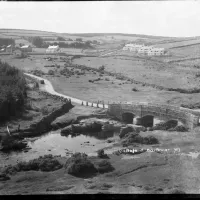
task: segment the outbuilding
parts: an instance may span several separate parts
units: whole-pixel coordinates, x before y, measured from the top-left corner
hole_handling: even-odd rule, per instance
[[[58,45],[56,46],[50,46],[46,49],[46,53],[56,53],[60,52],[60,49]]]
[[[12,53],[14,49],[12,43],[10,46],[9,44],[6,48],[6,52],[8,53]]]
[[[23,52],[32,52],[32,47],[29,45],[25,45],[20,48]]]

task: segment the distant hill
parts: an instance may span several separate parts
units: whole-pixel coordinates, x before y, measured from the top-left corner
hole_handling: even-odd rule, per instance
[[[62,35],[69,36],[88,37],[93,37],[110,36],[122,36],[135,37],[139,37],[157,39],[176,39],[180,37],[174,37],[158,36],[139,34],[135,34],[117,33],[59,33],[47,31],[35,30],[17,29],[0,29],[0,34],[9,35],[7,36],[16,35],[25,36],[30,35],[53,36],[58,36]],[[183,39],[184,39],[184,37],[180,38]]]

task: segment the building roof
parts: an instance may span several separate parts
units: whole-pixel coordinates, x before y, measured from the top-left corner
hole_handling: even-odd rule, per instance
[[[29,45],[25,45],[20,48],[24,49],[22,48],[28,48],[32,46]]]
[[[57,46],[49,46],[48,49],[54,49],[59,48],[58,44]]]

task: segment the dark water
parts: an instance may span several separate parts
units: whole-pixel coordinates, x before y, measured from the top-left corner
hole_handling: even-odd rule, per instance
[[[0,166],[2,166],[6,164],[13,164],[17,162],[18,161],[26,161],[48,154],[65,156],[76,152],[84,152],[88,154],[89,155],[96,155],[96,151],[102,148],[107,147],[112,145],[112,143],[107,143],[107,138],[111,138],[114,139],[118,137],[117,134],[111,133],[105,133],[101,132],[99,133],[95,133],[94,136],[84,135],[79,135],[75,137],[67,136],[61,136],[60,134],[60,130],[56,131],[52,131],[45,135],[41,136],[37,138],[28,138],[24,140],[28,141],[28,146],[31,148],[26,152],[22,151],[22,152],[0,153]]]
[[[27,151],[16,152],[4,153],[0,152],[0,167],[1,167],[7,164],[14,164],[18,161],[26,161],[48,154],[65,156],[77,152],[84,152],[88,154],[89,155],[96,155],[97,150],[107,147],[112,146],[112,143],[108,143],[106,139],[117,139],[119,133],[105,133],[101,132],[99,133],[95,133],[92,135],[82,135],[82,134],[75,137],[67,136],[61,136],[60,134],[60,130],[56,130],[58,131],[52,131],[47,134],[41,136],[36,138],[29,138],[25,139],[28,143],[29,150]],[[158,119],[159,118],[154,118],[154,125],[161,122],[163,121]]]

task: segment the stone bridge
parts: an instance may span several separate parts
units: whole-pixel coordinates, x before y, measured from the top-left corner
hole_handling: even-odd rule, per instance
[[[139,116],[141,121],[144,126],[148,127],[153,125],[153,121],[154,117],[158,118],[161,120],[177,120],[183,123],[187,128],[192,129],[199,125],[199,116],[195,115],[191,110],[169,105],[163,105],[148,103],[139,103],[135,104],[131,103],[113,103],[108,105],[108,114],[128,123],[133,123],[133,118],[137,116]]]

